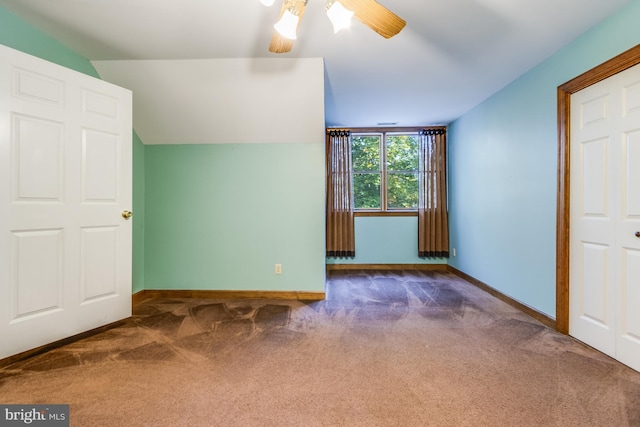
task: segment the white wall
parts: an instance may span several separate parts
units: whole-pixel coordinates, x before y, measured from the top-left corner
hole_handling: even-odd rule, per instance
[[[239,59],[92,61],[103,79],[130,89],[134,92],[134,127],[144,144],[273,143],[323,143],[324,136],[324,67],[322,58],[307,58],[301,59],[279,58]]]

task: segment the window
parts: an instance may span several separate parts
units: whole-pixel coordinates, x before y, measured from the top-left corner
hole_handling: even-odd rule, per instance
[[[443,125],[420,128],[383,128],[327,129],[326,164],[327,192],[327,218],[326,225],[328,257],[343,256],[355,256],[354,216],[416,216],[418,225],[418,257],[449,257],[449,244],[446,177],[446,129]]]
[[[356,210],[367,211],[415,211],[418,206],[418,149],[419,137],[418,132],[374,132],[370,133],[352,133],[352,160],[354,205]]]

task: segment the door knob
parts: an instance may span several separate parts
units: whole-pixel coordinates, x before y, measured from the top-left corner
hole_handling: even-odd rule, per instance
[[[637,231],[635,234],[636,237],[639,238],[640,238],[640,231]]]
[[[126,220],[130,219],[132,216],[133,215],[131,211],[130,211],[124,210],[121,215]]]

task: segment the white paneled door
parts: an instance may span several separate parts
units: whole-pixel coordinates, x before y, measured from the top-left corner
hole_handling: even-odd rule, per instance
[[[132,151],[131,92],[108,83],[0,45],[0,205],[0,359],[128,317],[131,313],[131,250],[132,224],[122,213],[132,208]]]
[[[640,66],[636,66],[571,95],[571,181],[570,276],[570,334],[640,372]]]

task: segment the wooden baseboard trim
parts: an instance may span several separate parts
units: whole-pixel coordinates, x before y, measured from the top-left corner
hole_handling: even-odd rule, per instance
[[[447,270],[486,292],[517,309],[523,312],[541,323],[555,330],[556,328],[556,320],[553,318],[537,310],[506,295],[481,281],[451,266],[447,265]]]
[[[113,328],[123,325],[130,318],[126,318],[97,328],[96,328],[56,341],[42,346],[19,353],[0,360],[0,368],[4,368],[13,364],[38,355],[61,347],[68,344],[90,337]]]
[[[145,300],[153,298],[187,298],[210,299],[281,299],[307,301],[314,301],[325,300],[325,292],[284,291],[253,291],[231,290],[144,290],[132,295],[133,306]]]
[[[147,296],[144,290],[142,290],[132,294],[132,306],[134,306],[151,297]]]
[[[326,264],[327,271],[348,270],[386,270],[390,271],[395,270],[410,270],[433,271],[447,271],[447,264]]]

